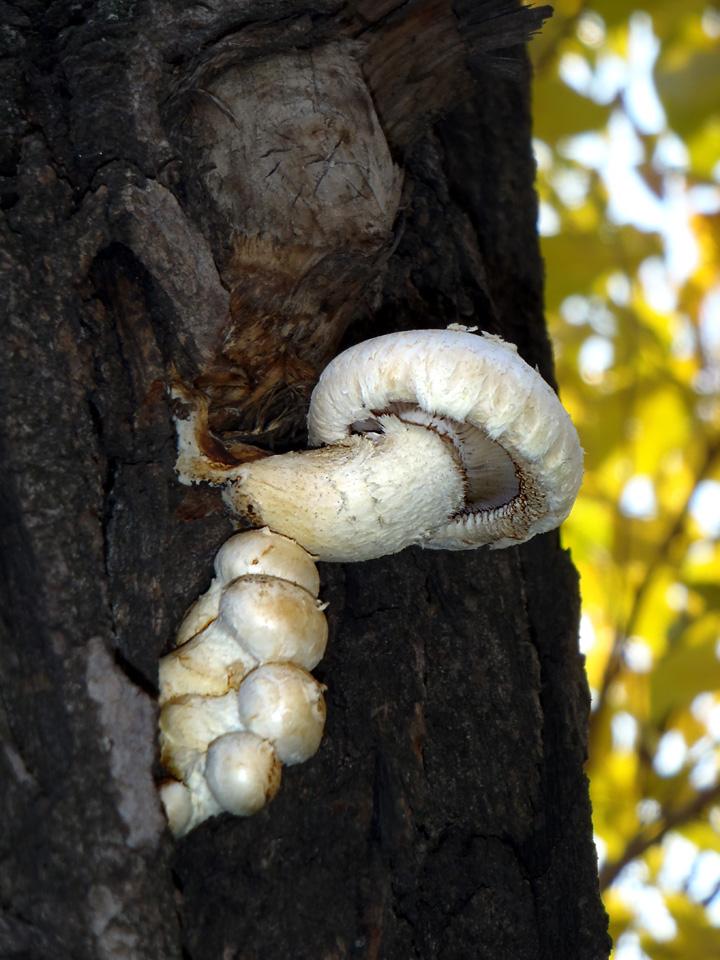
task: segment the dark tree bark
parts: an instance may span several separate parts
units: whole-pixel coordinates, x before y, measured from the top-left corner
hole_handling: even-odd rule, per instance
[[[195,5],[166,0],[20,1],[0,4],[6,58],[0,77],[0,243],[3,313],[1,457],[2,589],[0,752],[0,957],[52,960],[122,958],[216,960],[370,958],[600,960],[608,955],[584,774],[588,693],[577,642],[578,579],[554,532],[515,549],[457,554],[416,550],[357,565],[321,565],[331,633],[328,654],[314,673],[327,686],[328,722],[321,750],[312,761],[286,771],[278,799],[252,819],[216,817],[174,845],[155,794],[157,665],[186,607],[209,583],[213,554],[233,529],[215,490],[177,484],[170,384],[179,382],[207,407],[214,448],[240,457],[301,444],[308,396],[317,374],[342,345],[393,330],[462,322],[502,335],[551,381],[551,356],[542,316],[542,269],[536,241],[527,69],[520,42],[543,18],[509,0],[449,3],[442,0],[219,0]],[[276,114],[292,98],[310,78],[318,103]],[[290,166],[263,167],[284,137]]]

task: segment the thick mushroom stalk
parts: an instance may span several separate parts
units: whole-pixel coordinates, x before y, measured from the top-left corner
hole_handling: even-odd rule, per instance
[[[234,512],[292,537],[310,552],[325,560],[342,561],[375,557],[400,551],[417,540],[417,532],[435,527],[440,519],[451,517],[461,508],[465,498],[465,473],[454,443],[432,430],[391,416],[381,416],[367,425],[374,429],[366,434],[342,437],[330,447],[270,457],[239,469],[224,498]]]
[[[438,549],[470,549],[487,543],[497,548],[518,544],[559,525],[570,512],[582,480],[582,452],[574,426],[551,387],[518,354],[515,347],[490,334],[477,335],[453,328],[389,334],[360,344],[342,353],[325,369],[313,393],[308,416],[310,445],[321,449],[272,457],[233,469],[224,499],[235,513],[287,535],[324,560],[362,560],[393,553],[413,544]]]

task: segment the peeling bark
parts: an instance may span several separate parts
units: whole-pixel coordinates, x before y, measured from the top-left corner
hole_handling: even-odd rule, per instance
[[[111,958],[482,958],[601,960],[609,953],[583,776],[588,696],[577,640],[577,578],[554,533],[509,551],[450,554],[415,550],[360,565],[322,565],[322,598],[330,601],[329,651],[315,674],[328,686],[328,722],[322,748],[311,762],[288,770],[279,798],[254,818],[216,817],[173,846],[154,793],[157,664],[188,604],[209,585],[213,555],[232,529],[216,491],[177,484],[170,385],[179,382],[209,405],[213,441],[236,455],[302,444],[307,396],[319,371],[342,345],[395,329],[473,322],[516,343],[524,357],[552,379],[550,350],[542,318],[542,273],[536,241],[526,62],[518,45],[543,17],[512,1],[224,0],[192,5],[165,0],[35,3],[0,4],[7,66],[0,76],[0,253],[2,316],[0,435],[2,544],[0,646],[0,956],[56,959]],[[275,167],[272,153],[285,136],[291,149]]]

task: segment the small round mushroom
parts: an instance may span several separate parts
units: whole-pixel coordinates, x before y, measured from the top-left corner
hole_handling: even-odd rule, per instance
[[[223,809],[237,816],[251,816],[274,798],[280,788],[281,778],[281,763],[273,744],[249,732],[239,732],[225,735],[214,741],[208,749],[205,768],[205,775],[212,794]]]
[[[241,576],[248,575],[266,575],[287,580],[304,588],[317,598],[319,591],[319,577],[314,560],[296,541],[264,528],[238,534],[228,539],[217,553],[214,563],[216,576],[211,583],[210,588],[194,602],[187,612],[178,630],[176,646],[182,645],[200,632],[218,617],[221,593],[224,586]]]
[[[222,545],[215,558],[214,565],[217,581],[222,585],[228,584],[239,577],[246,575],[263,575],[285,580],[302,587],[317,599],[319,591],[319,576],[314,558],[294,540],[263,527],[259,529],[238,534],[230,538]]]
[[[413,544],[439,549],[470,549],[487,543],[497,548],[522,543],[537,534],[557,527],[571,510],[582,480],[582,451],[573,424],[551,387],[519,356],[515,347],[490,334],[477,336],[462,329],[409,331],[378,337],[346,350],[325,369],[312,395],[308,419],[310,445],[321,449],[270,457],[235,469],[224,497],[232,510],[256,523],[264,523],[294,539],[323,560],[359,560],[386,555]]]
[[[291,661],[311,670],[318,664],[325,652],[328,631],[326,618],[321,611],[325,608],[304,588],[286,580],[267,576],[243,576],[230,583],[223,592],[218,620],[230,629],[244,649],[259,663],[274,661]]]
[[[174,780],[166,780],[160,787],[160,794],[166,813],[169,828],[175,836],[183,836],[205,820],[222,813],[224,808],[217,800],[211,790],[205,775],[206,752],[193,751],[192,762],[187,763],[182,781]]]
[[[321,742],[326,713],[322,686],[304,669],[292,663],[270,663],[257,668],[241,685],[238,695],[238,710],[243,725],[257,735],[272,742],[282,762],[288,764],[303,763],[316,752]]]
[[[193,810],[191,794],[188,788],[182,783],[176,780],[168,779],[160,783],[159,790],[160,798],[163,805],[170,829],[175,835],[181,835],[186,832],[192,818]]]

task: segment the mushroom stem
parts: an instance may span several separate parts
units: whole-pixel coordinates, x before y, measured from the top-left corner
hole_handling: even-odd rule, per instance
[[[422,425],[403,422],[395,416],[387,415],[377,418],[378,432],[350,436],[326,448],[271,457],[237,468],[225,493],[226,504],[237,514],[291,537],[310,552],[327,561],[350,561],[365,560],[396,552],[421,541],[426,533],[447,522],[462,507],[466,485],[465,472],[454,444],[446,437]]]

